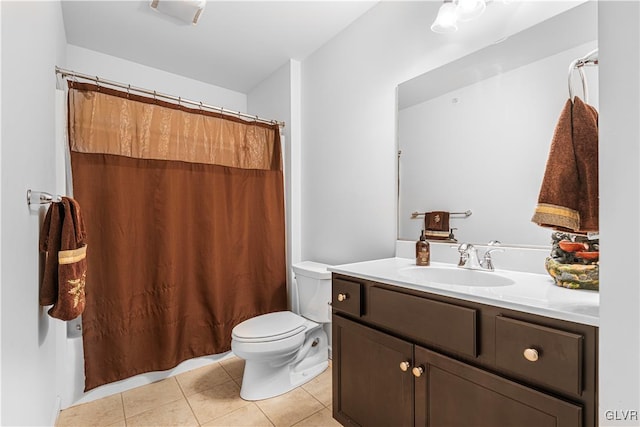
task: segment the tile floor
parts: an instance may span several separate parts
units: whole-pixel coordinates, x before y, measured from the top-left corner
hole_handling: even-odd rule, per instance
[[[244,361],[238,358],[231,358],[218,363],[183,373],[177,376],[88,403],[69,408],[60,413],[56,427],[76,426],[80,427],[95,426],[223,426],[227,427],[242,426],[341,426],[332,418],[331,397],[331,366],[318,377],[286,394],[270,399],[254,402],[243,401],[239,395],[244,365]]]

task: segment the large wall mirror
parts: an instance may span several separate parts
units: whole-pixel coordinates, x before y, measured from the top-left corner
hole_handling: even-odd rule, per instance
[[[398,239],[417,240],[423,225],[422,215],[412,219],[412,214],[432,211],[471,212],[470,216],[452,215],[450,225],[458,242],[486,243],[492,240],[515,246],[549,246],[551,231],[530,222],[536,204],[557,119],[569,96],[568,71],[570,63],[597,48],[597,5],[593,2],[586,2],[562,12],[510,37],[399,85],[398,90],[398,178],[399,182]],[[588,103],[598,108],[598,84],[597,67],[584,67],[588,91]],[[573,79],[577,94],[583,98],[579,74],[575,72]]]

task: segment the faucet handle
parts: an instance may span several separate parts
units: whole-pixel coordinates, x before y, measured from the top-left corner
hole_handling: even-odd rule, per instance
[[[497,240],[492,240],[487,244],[488,248],[485,253],[484,256],[485,259],[489,258],[490,260],[490,255],[491,253],[496,251],[500,252],[504,252],[504,249],[498,248],[501,244],[501,242]]]
[[[497,240],[493,240],[488,243],[488,248],[486,251],[484,256],[485,258],[490,257],[491,252],[497,251],[500,252],[504,252],[504,249],[498,248],[501,244],[501,242]]]
[[[484,254],[482,264],[485,269],[490,271],[494,271],[494,267],[491,255],[492,252],[504,252],[504,249],[496,247],[501,243],[495,240],[488,243],[489,247]]]
[[[501,244],[499,240],[493,240],[486,244],[488,245],[487,250],[484,254],[484,258],[489,260],[490,262],[491,260],[491,252],[504,252],[504,249],[499,248],[500,244]]]

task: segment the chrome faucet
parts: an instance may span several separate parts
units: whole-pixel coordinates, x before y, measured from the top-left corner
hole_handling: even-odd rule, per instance
[[[491,246],[497,246],[501,243],[495,240],[488,243],[489,248],[485,252],[482,260],[479,259],[477,248],[473,245],[468,243],[463,243],[457,247],[460,254],[460,257],[458,267],[475,270],[495,271],[491,255],[492,252],[497,251],[505,251],[502,249]]]
[[[458,252],[460,253],[460,257],[458,267],[470,269],[482,269],[478,256],[477,248],[473,245],[468,243],[462,243],[458,248]]]

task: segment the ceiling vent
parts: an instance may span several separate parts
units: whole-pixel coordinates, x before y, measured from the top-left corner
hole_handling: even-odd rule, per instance
[[[206,0],[151,0],[150,5],[152,9],[164,14],[171,16],[189,24],[196,25],[204,10],[206,4]]]

